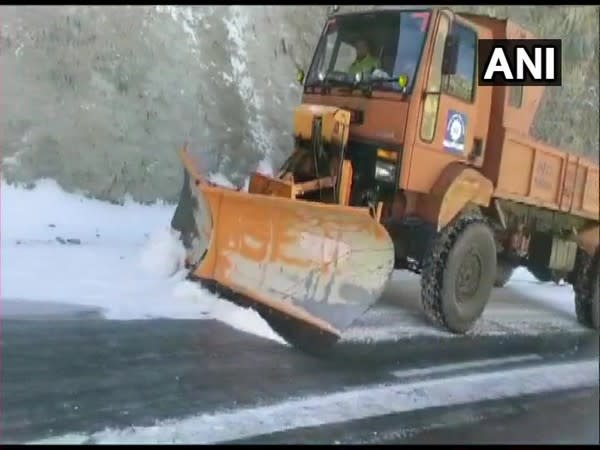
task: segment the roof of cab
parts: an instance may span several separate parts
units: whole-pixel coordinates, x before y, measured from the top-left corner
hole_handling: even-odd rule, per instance
[[[334,13],[329,14],[329,18],[342,17],[346,16],[359,15],[366,15],[375,13],[379,13],[409,11],[414,12],[419,11],[432,11],[436,8],[423,8],[421,7],[409,8],[402,6],[386,6],[385,8],[369,10],[355,11],[347,12],[343,12],[339,11]]]

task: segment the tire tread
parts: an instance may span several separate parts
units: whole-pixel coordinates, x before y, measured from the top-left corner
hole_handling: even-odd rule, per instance
[[[473,212],[462,217],[442,231],[434,241],[426,255],[423,265],[423,269],[421,277],[421,299],[423,308],[426,315],[431,321],[438,325],[447,329],[450,329],[444,316],[442,304],[442,286],[445,266],[448,257],[453,246],[464,230],[468,227],[474,224],[482,224],[489,227],[487,220],[478,212]]]

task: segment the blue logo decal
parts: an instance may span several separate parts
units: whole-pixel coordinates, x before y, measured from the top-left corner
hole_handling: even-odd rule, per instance
[[[462,113],[453,110],[449,110],[447,118],[445,133],[443,143],[444,149],[454,152],[464,152],[467,121],[466,115]]]

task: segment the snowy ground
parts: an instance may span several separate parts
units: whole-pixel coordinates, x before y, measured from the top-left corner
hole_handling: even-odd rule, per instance
[[[99,311],[109,320],[142,320],[152,318],[197,319],[215,319],[243,331],[284,343],[255,312],[223,301],[184,279],[182,268],[183,250],[168,226],[175,206],[160,204],[145,206],[129,202],[122,206],[99,202],[63,192],[54,182],[45,180],[31,190],[1,184],[1,264],[0,297],[5,306],[30,308],[33,301],[42,317],[55,301],[63,310],[80,305]],[[528,355],[536,366],[490,371],[494,361],[479,361],[465,377],[452,375],[454,366],[427,368],[428,372],[409,370],[391,372],[398,381],[323,393],[261,406],[208,413],[156,423],[152,426],[107,429],[97,433],[84,432],[55,437],[42,442],[151,443],[209,443],[311,426],[322,426],[346,420],[354,420],[386,414],[545,392],[573,387],[598,385],[597,359],[537,366],[539,355]],[[551,329],[579,329],[575,320],[571,287],[539,283],[525,271],[519,269],[506,288],[496,290],[476,332],[490,335],[523,332],[533,334]],[[418,305],[418,283],[412,274],[398,273],[385,294],[383,304],[374,309],[343,338],[350,340],[393,340],[419,335],[453,337],[426,323]]]
[[[159,204],[147,206],[129,202],[122,206],[92,200],[63,192],[53,181],[43,180],[31,191],[2,183],[1,189],[1,298],[5,301],[32,300],[100,307],[107,319],[124,320],[154,318],[217,319],[238,329],[283,342],[253,310],[241,308],[220,299],[184,279],[185,272],[181,268],[184,250],[169,228],[174,206]]]
[[[574,295],[572,287],[568,284],[540,283],[525,269],[519,267],[505,287],[494,289],[482,317],[468,334],[474,335],[495,336],[521,335],[534,336],[557,332],[580,332],[584,330],[577,322],[574,307]],[[408,272],[396,272],[378,304],[362,317],[357,320],[342,336],[342,340],[366,342],[396,341],[418,337],[429,337],[459,339],[461,335],[452,334],[432,325],[425,319],[420,302],[420,280],[418,276]]]
[[[43,180],[32,191],[3,183],[1,187],[1,297],[7,305],[22,301],[53,302],[99,308],[107,319],[122,320],[155,318],[216,319],[241,330],[284,343],[254,311],[241,308],[220,299],[184,279],[185,273],[182,269],[183,249],[169,226],[174,206],[165,204],[141,205],[130,201],[121,206],[88,199],[78,195],[65,193],[53,181]],[[543,332],[553,329],[576,326],[571,286],[538,283],[526,270],[519,269],[505,288],[495,290],[489,305],[473,332],[488,334],[504,334],[508,331],[522,330],[528,333]],[[398,272],[385,294],[382,302],[345,334],[344,339],[363,341],[394,340],[419,335],[439,336],[448,334],[426,323],[418,303],[419,284],[415,275]],[[229,183],[222,177],[213,177],[213,181],[223,184]]]

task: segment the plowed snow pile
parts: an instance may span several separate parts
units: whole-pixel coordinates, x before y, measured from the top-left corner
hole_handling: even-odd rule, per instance
[[[284,343],[270,328],[255,311],[238,307],[211,294],[185,279],[185,272],[182,267],[184,252],[177,235],[171,231],[169,226],[174,206],[165,204],[143,205],[130,201],[117,205],[89,199],[62,191],[54,181],[42,180],[32,190],[13,186],[1,181],[1,267],[0,294],[3,301],[39,301],[67,303],[101,308],[106,319],[125,320],[156,318],[191,319],[216,319],[240,330]]]

